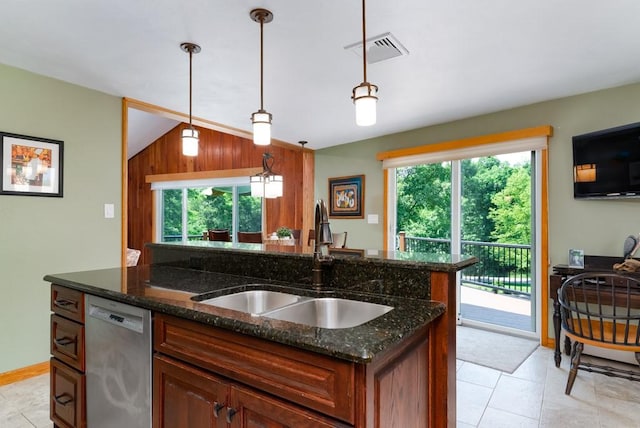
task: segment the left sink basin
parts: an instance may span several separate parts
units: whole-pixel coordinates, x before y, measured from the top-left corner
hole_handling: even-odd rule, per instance
[[[199,304],[205,304],[248,313],[256,315],[298,302],[303,299],[301,296],[280,292],[265,290],[249,290],[200,301]]]

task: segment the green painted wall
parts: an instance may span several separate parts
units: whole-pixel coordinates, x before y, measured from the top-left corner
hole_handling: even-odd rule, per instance
[[[119,98],[0,64],[0,131],[64,141],[64,198],[13,196],[0,195],[0,373],[46,361],[49,357],[50,286],[41,279],[45,274],[120,266],[121,200],[121,102]],[[104,203],[115,203],[116,218],[106,220],[103,216]]]
[[[315,155],[316,169],[315,196],[327,199],[328,190],[327,177],[357,174],[366,174],[365,207],[366,214],[379,214],[380,225],[367,224],[366,215],[364,220],[343,220],[331,219],[332,231],[349,231],[348,247],[379,249],[383,247],[383,227],[382,222],[383,198],[381,162],[375,160],[376,152],[440,142],[543,125],[553,125],[554,134],[549,143],[549,237],[550,264],[566,263],[568,248],[580,248],[590,255],[622,255],[622,244],[626,236],[640,233],[640,200],[574,200],[572,186],[572,155],[571,136],[606,128],[640,121],[640,83],[536,104],[444,124],[342,145],[316,151]]]

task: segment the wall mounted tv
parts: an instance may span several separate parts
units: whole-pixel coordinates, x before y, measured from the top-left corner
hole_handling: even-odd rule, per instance
[[[574,198],[640,198],[640,122],[598,131],[573,137]]]

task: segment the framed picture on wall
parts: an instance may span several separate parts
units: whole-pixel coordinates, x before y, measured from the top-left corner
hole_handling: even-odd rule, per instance
[[[351,219],[364,218],[364,193],[365,175],[330,178],[328,179],[329,187],[329,217]]]
[[[53,197],[63,197],[62,181],[63,173],[63,142],[54,140],[0,132],[0,163],[2,167],[2,172],[0,176],[0,195],[46,196]]]

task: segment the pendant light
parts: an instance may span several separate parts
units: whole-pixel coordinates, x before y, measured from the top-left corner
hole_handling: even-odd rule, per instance
[[[376,108],[378,87],[372,84],[367,81],[367,64],[366,33],[365,4],[365,0],[362,0],[362,35],[363,63],[364,77],[363,82],[352,90],[352,99],[355,105],[356,119],[357,126],[369,126],[376,123]]]
[[[262,162],[263,170],[262,172],[250,177],[251,193],[251,197],[277,198],[283,195],[283,176],[275,174],[272,170],[274,159],[270,153],[264,153]]]
[[[199,133],[192,125],[192,55],[201,51],[201,47],[198,45],[193,43],[185,42],[180,45],[182,50],[189,53],[189,128],[182,129],[182,153],[186,156],[198,156]]]
[[[251,118],[253,126],[253,142],[257,145],[269,145],[271,138],[271,125],[272,115],[263,109],[263,24],[273,21],[273,14],[268,10],[259,8],[251,11],[250,16],[253,21],[260,23],[260,109],[252,114]]]

